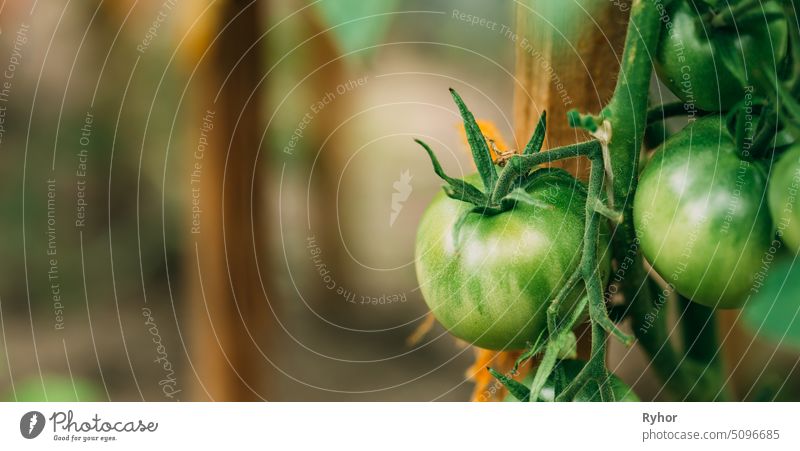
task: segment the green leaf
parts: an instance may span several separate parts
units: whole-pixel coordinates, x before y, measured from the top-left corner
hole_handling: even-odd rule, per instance
[[[543,111],[540,117],[536,128],[529,142],[524,150],[523,154],[528,155],[536,153],[540,151],[542,147],[546,134],[546,111]]]
[[[754,289],[758,289],[757,293],[747,302],[742,313],[744,324],[756,334],[774,341],[800,347],[800,290],[800,286],[797,282],[800,278],[800,261],[776,261],[773,267],[769,270],[762,284],[759,288],[761,282],[757,280]]]
[[[458,107],[463,120],[468,141],[473,155],[473,159],[487,193],[491,199],[491,193],[497,182],[498,176],[495,166],[492,160],[490,151],[485,138],[480,129],[473,115],[466,106],[462,99],[454,89],[450,88],[451,94],[455,102]]]
[[[370,48],[382,43],[389,29],[397,4],[397,0],[383,0],[379,2],[366,2],[362,0],[323,0],[314,4],[321,17],[329,28],[342,54],[354,53],[346,58],[349,62],[356,58],[367,58],[374,52],[375,48]]]
[[[503,384],[510,394],[520,401],[524,402],[528,402],[530,397],[530,390],[525,385],[498,372],[491,368],[486,367],[490,374]]]

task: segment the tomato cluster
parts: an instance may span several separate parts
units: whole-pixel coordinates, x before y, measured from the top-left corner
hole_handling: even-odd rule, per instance
[[[637,248],[658,276],[684,298],[711,308],[741,308],[762,280],[769,262],[786,252],[800,253],[800,143],[784,125],[775,99],[786,95],[781,84],[789,71],[800,72],[800,38],[790,29],[784,9],[777,0],[744,1],[725,11],[712,9],[706,0],[674,0],[668,3],[654,62],[659,79],[683,102],[683,110],[691,115],[687,126],[668,137],[650,156],[638,178],[631,206],[607,205],[601,194],[602,175],[587,187],[561,170],[521,171],[510,179],[508,167],[498,178],[498,171],[505,161],[493,162],[483,135],[461,99],[453,92],[463,118],[478,172],[459,180],[447,177],[427,144],[436,173],[447,182],[444,191],[435,197],[420,222],[415,251],[416,270],[421,292],[434,315],[453,335],[479,347],[496,350],[528,349],[533,356],[542,336],[553,341],[555,326],[570,317],[573,325],[584,307],[575,307],[587,297],[587,285],[599,300],[613,264],[608,256],[609,234],[605,222],[598,233],[596,216],[587,217],[587,211],[607,217],[635,231]],[[555,353],[549,353],[551,376],[572,379],[580,372],[611,383],[603,392],[626,400],[637,400],[624,383],[577,361],[555,361]],[[597,133],[604,115],[570,117],[571,123]],[[591,312],[593,325],[609,330],[600,319],[611,322],[601,299]],[[601,390],[595,385],[576,392],[570,399],[595,401]],[[544,130],[538,128],[522,156],[540,151]],[[554,398],[559,379],[550,379],[537,396]],[[515,397],[523,399],[532,377],[520,383],[503,376],[507,384],[523,386]],[[584,254],[592,255],[593,277],[581,271]],[[597,145],[613,143],[613,129],[597,135]],[[794,83],[789,92],[800,92],[800,73]],[[546,380],[540,376],[532,393]],[[652,114],[647,121],[664,120]],[[600,259],[594,256],[594,239]]]
[[[713,12],[702,0],[678,0],[673,2],[664,20],[663,37],[656,53],[655,66],[660,79],[692,110],[721,111],[730,109],[743,97],[744,89],[751,86],[768,73],[765,69],[781,70],[786,56],[788,41],[787,22],[785,18],[774,18],[781,15],[783,8],[776,2],[763,2],[763,8],[756,8],[745,14],[734,15],[731,26],[713,26],[701,18]]]
[[[702,1],[674,1],[656,57],[656,66],[659,77],[685,104],[687,112],[694,107],[712,114],[691,123],[660,146],[640,175],[633,208],[635,225],[643,253],[661,277],[686,298],[713,308],[739,308],[746,302],[752,290],[782,246],[775,241],[776,230],[790,248],[797,252],[800,241],[800,223],[793,219],[797,216],[798,148],[788,151],[771,170],[769,158],[755,158],[752,139],[737,140],[731,129],[755,126],[745,123],[730,127],[729,120],[744,106],[750,114],[759,96],[767,95],[770,88],[762,82],[765,76],[778,76],[786,63],[788,42],[787,21],[779,2],[763,2],[763,6],[731,18],[732,26],[717,25],[701,19],[713,13]],[[781,150],[773,148],[766,156],[777,155]],[[758,115],[748,114],[749,121],[758,120]]]

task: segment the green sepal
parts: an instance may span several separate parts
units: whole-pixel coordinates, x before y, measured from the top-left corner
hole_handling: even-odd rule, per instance
[[[544,354],[538,366],[532,383],[530,389],[530,402],[537,402],[539,394],[544,387],[553,370],[558,359],[561,354],[562,349],[567,340],[564,338],[566,334],[563,333],[558,335],[555,339],[550,339]]]
[[[530,397],[530,390],[523,384],[498,372],[490,367],[486,367],[490,374],[503,384],[510,394],[520,401],[524,402],[528,402]]]
[[[447,196],[455,200],[466,202],[474,205],[481,206],[485,204],[486,200],[485,196],[479,191],[473,191],[470,187],[474,188],[474,186],[470,185],[466,182],[456,184],[443,186],[443,190]]]
[[[577,355],[577,340],[572,330],[581,317],[588,302],[588,297],[584,296],[575,306],[569,316],[560,324],[549,324],[548,329],[551,334],[546,347],[545,353],[538,367],[531,386],[531,400],[535,402],[551,374],[555,366],[558,359],[562,359],[566,356]],[[553,318],[548,312],[548,319]]]
[[[530,155],[536,153],[540,151],[544,142],[546,134],[546,111],[543,111],[539,119],[538,123],[532,136],[529,142],[525,148],[523,154],[526,155]]]
[[[437,158],[431,148],[425,143],[418,139],[413,140],[421,145],[425,150],[429,156],[436,174],[449,185],[444,187],[445,193],[451,198],[471,203],[478,206],[487,206],[488,198],[481,190],[465,181],[460,179],[450,177],[446,175]]]
[[[490,216],[501,212],[501,210],[482,206],[476,206],[463,212],[458,218],[453,226],[452,234],[453,243],[457,249],[460,245],[460,240],[461,230],[466,222],[470,214],[477,214]]]
[[[517,202],[544,209],[552,209],[554,208],[552,204],[546,202],[536,198],[522,188],[516,188],[505,196],[501,201],[501,207],[504,209],[511,209]]]
[[[473,155],[473,159],[479,174],[489,195],[497,182],[498,176],[489,148],[483,135],[474,117],[465,104],[462,99],[454,89],[450,87],[450,92],[459,110],[463,120],[468,141]]]
[[[526,361],[532,358],[536,355],[541,352],[546,342],[545,338],[545,331],[542,331],[532,346],[526,351],[516,360],[512,369],[512,373],[516,373],[520,365]]]

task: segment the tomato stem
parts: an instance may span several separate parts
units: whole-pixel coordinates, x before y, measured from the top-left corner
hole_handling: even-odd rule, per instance
[[[546,163],[550,163],[559,160],[583,156],[589,156],[600,151],[600,145],[598,141],[594,140],[580,143],[568,145],[543,152],[523,155],[516,155],[511,157],[501,173],[497,183],[492,193],[492,203],[498,203],[503,198],[510,193],[516,181],[527,174],[536,167]]]
[[[716,341],[717,328],[713,309],[691,301],[684,297],[679,295],[678,299],[681,312],[681,328],[686,356],[692,358],[701,362],[710,364],[719,362],[719,349],[715,346],[708,346]]]
[[[598,324],[593,323],[591,328],[592,338],[592,345],[590,353],[590,358],[586,364],[576,376],[555,398],[556,402],[572,401],[582,388],[592,381],[596,382],[599,386],[601,399],[605,401],[615,401],[609,380],[609,375],[605,366],[606,344],[606,337],[605,332]]]
[[[612,221],[615,224],[619,224],[623,221],[623,216],[622,212],[613,209],[607,206],[601,199],[598,198],[594,200],[593,210],[597,213]]]
[[[614,251],[617,262],[633,261],[621,275],[623,292],[630,307],[633,330],[639,342],[651,359],[654,369],[665,380],[672,391],[679,393],[696,380],[692,380],[692,376],[681,364],[681,360],[672,345],[667,327],[663,294],[654,302],[654,293],[658,286],[648,277],[639,248],[639,243],[632,219],[632,200],[636,189],[639,157],[648,117],[649,86],[653,68],[652,60],[661,37],[660,8],[665,6],[654,0],[633,0],[632,8],[618,82],[612,99],[602,114],[611,126],[611,137],[608,143],[608,150],[613,177],[611,181],[614,205],[622,210],[624,222],[616,229]],[[704,334],[704,343],[715,338]]]
[[[727,7],[720,12],[716,13],[712,11],[703,17],[712,27],[719,28],[734,26],[737,24],[737,17],[742,18],[742,16],[757,8],[762,6],[761,1],[757,0],[744,0],[734,5],[727,4]]]
[[[687,104],[681,101],[672,102],[666,103],[652,107],[647,111],[646,118],[647,124],[651,124],[656,122],[663,121],[669,118],[679,116],[688,115]],[[697,116],[708,114],[709,113],[703,112]]]
[[[599,269],[598,246],[600,239],[600,214],[595,211],[603,189],[604,173],[604,165],[602,152],[594,151],[589,156],[591,166],[586,205],[586,220],[582,255],[579,267],[587,292],[590,318],[592,325],[591,355],[589,361],[570,384],[557,396],[556,400],[572,400],[581,388],[591,381],[596,382],[600,389],[601,399],[614,400],[608,379],[608,373],[605,366],[606,346],[606,332],[611,333],[628,345],[633,338],[621,332],[608,317]],[[545,368],[548,372],[552,368]]]

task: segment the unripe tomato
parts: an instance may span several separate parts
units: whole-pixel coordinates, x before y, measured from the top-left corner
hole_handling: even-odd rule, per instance
[[[798,191],[800,187],[800,145],[795,145],[782,155],[773,167],[769,183],[769,208],[777,231],[783,242],[795,253],[800,252],[800,199]]]
[[[755,69],[779,68],[787,53],[788,38],[786,18],[774,19],[768,25],[764,14],[782,13],[782,7],[775,1],[764,2],[763,9],[756,8],[745,16],[734,18],[742,26],[717,28],[702,23],[701,16],[710,10],[701,1],[685,0],[674,0],[664,20],[665,26],[656,55],[655,66],[659,77],[675,95],[688,104],[705,111],[726,111],[744,97],[743,79],[749,84],[756,83],[753,76]],[[735,72],[724,63],[720,52],[731,48],[737,58],[737,68]]]
[[[416,272],[422,295],[438,321],[454,335],[479,347],[498,350],[527,348],[546,327],[546,313],[548,305],[578,266],[581,257],[584,229],[585,193],[577,187],[580,182],[546,174],[536,179],[527,189],[532,197],[542,202],[546,207],[534,206],[520,202],[511,210],[492,216],[471,213],[459,232],[459,243],[455,242],[454,227],[462,214],[473,206],[438,193],[423,216],[418,231],[416,245]],[[607,236],[603,236],[599,247],[604,279],[608,274]],[[574,304],[584,290],[583,284],[578,284],[568,296],[562,310],[566,310]],[[465,179],[481,189],[482,185],[478,176],[470,176]]]
[[[740,158],[733,139],[719,116],[714,115],[697,121],[669,139],[657,150],[640,177],[633,208],[634,223],[643,253],[660,275],[684,296],[704,305],[719,308],[737,308],[741,306],[762,265],[762,260],[772,240],[773,226],[766,203],[767,176],[760,163],[747,162]]]

